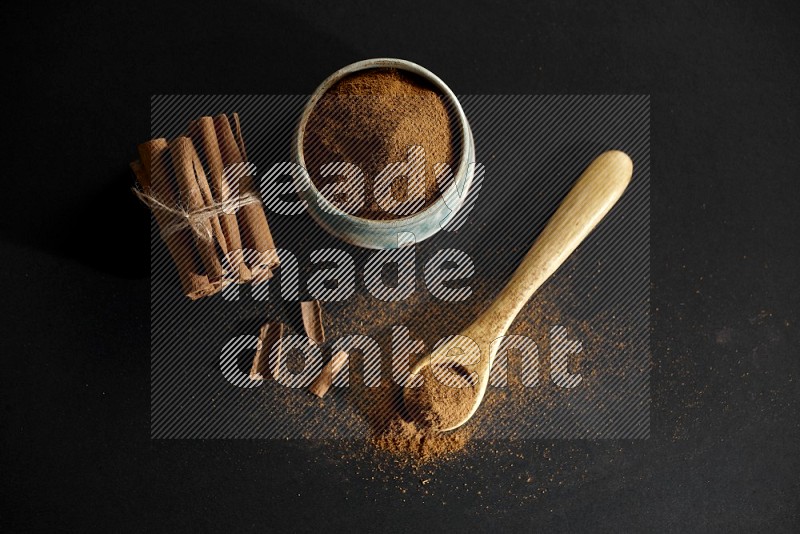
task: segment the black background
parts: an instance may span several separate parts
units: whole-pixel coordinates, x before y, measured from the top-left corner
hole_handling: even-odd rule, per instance
[[[433,527],[598,530],[793,530],[798,522],[798,323],[796,185],[799,159],[797,6],[791,2],[645,5],[641,2],[518,2],[476,5],[399,2],[378,9],[370,2],[316,6],[300,2],[224,4],[196,3],[55,4],[17,3],[4,8],[4,214],[0,222],[2,269],[2,524],[13,530],[207,530],[364,527],[385,530]],[[137,142],[148,138],[150,94],[308,93],[333,70],[359,59],[384,56],[408,58],[438,73],[458,94],[651,94],[652,405],[652,439],[642,442],[522,442],[476,445],[475,460],[464,473],[448,468],[424,485],[414,472],[390,466],[378,472],[370,460],[329,461],[324,446],[295,441],[152,441],[149,436],[149,215],[127,191],[132,179],[127,168]]]

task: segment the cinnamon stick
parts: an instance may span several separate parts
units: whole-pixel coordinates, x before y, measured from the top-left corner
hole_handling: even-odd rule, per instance
[[[240,207],[237,213],[240,232],[244,245],[257,252],[257,257],[250,262],[254,283],[269,279],[272,275],[271,270],[279,264],[279,260],[263,208],[260,204],[248,204]],[[230,122],[226,115],[218,115],[213,119],[223,164],[227,166],[232,164],[246,162],[246,153],[239,123],[238,114],[234,113],[233,116],[236,133],[232,130]],[[243,176],[240,180],[238,191],[242,194],[250,193],[257,194],[252,176]]]
[[[186,137],[179,137],[170,143],[169,149],[181,198],[190,212],[201,210],[207,206],[199,183],[207,183],[205,175],[196,152],[190,139]],[[215,249],[213,239],[207,239],[193,232],[195,244],[202,262],[210,281],[215,287],[219,287],[223,273],[221,265]],[[214,235],[214,227],[210,219],[204,219],[198,223],[209,237]]]
[[[175,205],[178,194],[170,184],[167,159],[168,143],[161,137],[138,145],[138,151],[141,161],[134,161],[130,165],[145,194],[151,195],[167,205]],[[194,250],[191,244],[190,230],[186,228],[164,235],[164,241],[177,269],[184,294],[193,300],[206,295],[211,291],[211,285],[207,276],[203,274],[195,258]],[[167,214],[158,210],[152,210],[157,224],[163,230],[173,223],[172,218]]]
[[[305,301],[301,302],[301,311],[304,328],[309,339],[313,343],[319,345],[325,342],[325,335],[322,320],[322,312],[320,302],[315,300],[313,301]]]
[[[249,376],[251,380],[262,380],[270,373],[269,366],[269,356],[273,348],[277,347],[277,356],[279,360],[281,356],[283,331],[284,327],[283,323],[277,322],[267,322],[260,329],[258,345]]]
[[[215,203],[211,189],[204,171],[204,169],[195,150],[194,160],[196,181],[204,203],[204,207],[213,207]],[[228,250],[226,240],[217,214],[210,214],[207,219],[211,226],[218,245],[223,253],[226,254]]]
[[[336,375],[348,362],[348,353],[339,350],[323,368],[319,376],[314,381],[309,388],[310,392],[321,399],[330,388]]]
[[[231,189],[224,177],[224,167],[213,119],[207,116],[203,116],[189,124],[189,134],[195,145],[207,170],[214,201],[218,203],[224,202],[232,198]],[[234,271],[240,282],[245,282],[251,278],[251,272],[243,260],[242,243],[235,212],[220,214],[218,218],[226,245],[223,250],[227,257],[227,262]]]

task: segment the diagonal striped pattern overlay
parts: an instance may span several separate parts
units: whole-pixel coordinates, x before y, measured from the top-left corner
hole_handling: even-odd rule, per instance
[[[305,212],[291,215],[265,211],[283,266],[267,284],[242,286],[193,302],[183,296],[173,263],[153,221],[151,228],[151,436],[155,438],[329,439],[362,437],[374,431],[399,411],[399,385],[408,364],[446,336],[457,334],[487,307],[500,290],[581,172],[601,152],[615,148],[629,154],[634,163],[633,181],[616,207],[522,311],[502,343],[484,403],[468,426],[474,437],[490,439],[640,439],[649,437],[650,400],[649,295],[649,96],[633,95],[467,95],[459,97],[473,132],[479,168],[462,210],[443,230],[425,241],[385,255],[400,262],[404,273],[368,272],[377,252],[350,246],[322,231]],[[296,124],[308,97],[299,95],[207,96],[165,95],[151,98],[152,137],[174,138],[184,132],[189,121],[204,115],[239,112],[249,161],[255,165],[257,179],[276,163],[291,161]],[[310,395],[305,387],[288,387],[269,377],[261,382],[247,380],[260,326],[269,319],[285,322],[288,334],[303,335],[298,302],[322,293],[336,299],[323,303],[327,342],[304,357],[305,345],[291,342],[285,354],[287,368],[300,377],[304,361],[317,368],[339,349],[350,353],[349,366],[323,400]],[[320,279],[319,270],[346,263],[349,273],[335,292]],[[440,267],[458,263],[462,280],[441,283]],[[392,289],[403,278],[407,291]],[[281,196],[291,202],[293,192]]]

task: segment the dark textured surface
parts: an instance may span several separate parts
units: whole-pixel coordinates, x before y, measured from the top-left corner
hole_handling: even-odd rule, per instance
[[[603,2],[590,5],[535,2],[450,9],[429,3],[401,3],[380,11],[368,2],[319,8],[287,1],[281,9],[258,2],[213,6],[198,2],[173,4],[75,5],[21,3],[6,9],[3,24],[7,102],[4,138],[6,211],[0,222],[3,268],[2,502],[0,520],[10,531],[50,528],[78,531],[205,530],[368,527],[395,530],[423,527],[601,530],[796,530],[798,518],[798,335],[796,181],[799,164],[797,7],[790,3],[646,6],[640,2]],[[149,437],[149,346],[148,215],[126,191],[131,179],[126,167],[137,141],[148,138],[150,94],[307,93],[334,69],[363,57],[400,56],[429,67],[460,94],[509,93],[537,94],[622,93],[651,95],[653,405],[650,441],[477,444],[473,462],[422,474],[390,466],[377,473],[368,459],[333,462],[336,451],[301,442],[151,441]]]

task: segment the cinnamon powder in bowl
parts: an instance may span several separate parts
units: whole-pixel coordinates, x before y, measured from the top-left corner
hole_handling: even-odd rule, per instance
[[[396,69],[376,68],[349,74],[325,92],[312,111],[306,129],[304,148],[307,169],[316,188],[339,207],[356,216],[375,220],[396,219],[403,216],[381,208],[375,197],[375,179],[391,163],[408,161],[410,147],[421,147],[424,159],[413,174],[397,177],[390,185],[390,196],[399,201],[415,198],[424,199],[423,209],[440,196],[436,181],[435,163],[445,163],[453,167],[454,141],[458,141],[458,135],[453,130],[446,102],[434,86],[419,76]],[[359,167],[364,178],[333,173],[324,176],[325,163],[343,162]],[[360,201],[348,204],[344,193],[326,195],[325,191],[348,190],[348,186],[363,186]],[[339,188],[329,187],[334,184],[341,184]]]
[[[295,148],[297,161],[307,172],[295,177],[297,188],[312,217],[329,232],[350,243],[373,249],[394,248],[404,244],[404,235],[418,242],[434,234],[450,221],[462,204],[474,176],[474,144],[467,120],[455,95],[438,77],[416,64],[399,59],[377,59],[359,62],[339,70],[322,83],[309,100],[299,123]]]

